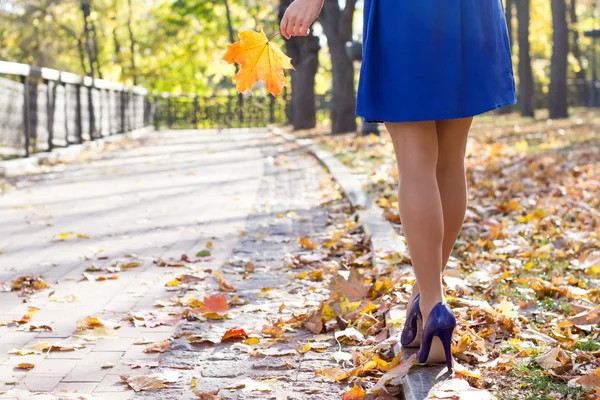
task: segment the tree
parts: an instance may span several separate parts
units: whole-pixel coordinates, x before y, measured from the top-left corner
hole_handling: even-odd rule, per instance
[[[324,5],[318,20],[322,26],[326,36],[332,63],[333,98],[332,113],[332,133],[356,132],[357,127],[355,113],[356,101],[354,79],[354,64],[345,51],[345,44],[352,39],[352,23],[356,0],[346,0],[345,7],[341,9],[338,0],[324,0]]]
[[[552,40],[553,46],[552,51],[550,75],[549,106],[549,114],[550,118],[568,118],[567,99],[567,60],[569,48],[568,33],[568,29],[566,17],[566,5],[565,0],[551,0],[553,28]]]
[[[285,42],[287,55],[292,59],[292,64],[295,69],[291,71],[291,124],[295,130],[312,128],[316,126],[316,108],[315,85],[315,78],[319,65],[318,54],[320,47],[318,38],[313,35],[311,29],[311,33],[307,36],[293,36]],[[279,21],[283,18],[284,12],[293,0],[280,0]]]
[[[505,17],[511,50],[512,52],[513,44],[513,10],[514,0],[505,0]],[[511,113],[513,108],[512,104],[504,107],[499,108],[497,112],[501,115]]]
[[[580,36],[578,28],[577,1],[575,0],[570,0],[570,10],[569,10],[572,35],[571,44],[571,52],[576,63],[574,67],[575,73],[578,97],[578,104],[586,104],[587,98],[586,71],[582,60],[582,56],[579,41]]]
[[[519,83],[519,106],[521,115],[525,117],[534,117],[534,99],[535,95],[530,50],[530,36],[529,32],[530,20],[530,0],[516,0],[518,25],[519,61],[518,69]]]

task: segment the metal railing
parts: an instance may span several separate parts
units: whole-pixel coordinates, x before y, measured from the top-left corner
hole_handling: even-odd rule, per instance
[[[271,123],[287,123],[289,116],[290,96],[286,89],[278,98],[258,91],[236,95],[208,97],[164,94],[153,94],[143,87],[130,87],[117,83],[50,69],[0,61],[0,159],[28,156],[37,152],[47,151],[130,131],[147,126],[158,128],[219,128],[264,126]],[[329,104],[324,98],[318,100],[322,108]],[[327,118],[328,112],[320,108],[319,114]]]
[[[121,84],[45,68],[36,68],[23,64],[0,62],[0,158],[27,156],[36,152],[47,151],[112,135],[127,132],[149,125],[151,121],[151,104],[148,97],[148,91],[141,87],[128,87]]]

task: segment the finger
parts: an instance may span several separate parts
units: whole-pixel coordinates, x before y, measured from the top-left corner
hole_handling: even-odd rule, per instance
[[[287,39],[289,39],[290,38],[287,32],[287,26],[289,22],[289,19],[287,15],[284,15],[280,24],[280,31],[282,35],[283,36]]]
[[[303,22],[299,29],[300,35],[307,36],[309,33],[309,26],[310,26],[307,22]]]
[[[297,17],[291,17],[290,16],[289,21],[286,27],[286,31],[289,37],[291,37],[293,34],[294,36],[294,29],[296,18]]]
[[[300,31],[301,23],[299,21],[294,24],[293,31],[294,36],[299,36],[301,35]]]

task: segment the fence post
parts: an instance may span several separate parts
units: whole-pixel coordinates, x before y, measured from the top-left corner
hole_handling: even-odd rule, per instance
[[[158,131],[160,127],[159,124],[160,123],[159,118],[158,96],[154,95],[153,110],[153,117],[154,129]]]
[[[197,115],[199,110],[198,97],[197,95],[194,95],[193,104],[194,111],[193,112],[193,123],[194,129],[198,128],[198,120]]]
[[[120,91],[120,132],[118,133],[124,133],[125,131],[125,95],[124,91]]]
[[[76,122],[76,131],[78,143],[83,143],[82,119],[81,94],[81,84],[76,84],[76,116],[75,114]]]
[[[28,157],[30,156],[30,122],[29,118],[30,114],[29,109],[29,81],[26,76],[22,76],[21,80],[23,84],[23,101],[24,99],[23,108],[23,118],[24,138],[24,142],[25,156]]]
[[[167,113],[168,111],[167,118],[167,124],[169,129],[171,129],[173,124],[172,113],[171,107],[172,105],[171,98],[169,95],[167,98]]]

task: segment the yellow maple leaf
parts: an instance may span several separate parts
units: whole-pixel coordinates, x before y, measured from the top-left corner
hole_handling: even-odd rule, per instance
[[[240,92],[251,89],[257,81],[262,80],[266,83],[267,91],[275,96],[279,95],[283,87],[287,86],[283,69],[294,69],[291,63],[291,58],[286,56],[281,50],[278,45],[267,38],[263,30],[259,32],[251,30],[246,30],[239,33],[240,41],[234,43],[229,45],[227,51],[221,58],[231,64],[235,62],[241,65],[239,72],[235,75],[236,89]]]

